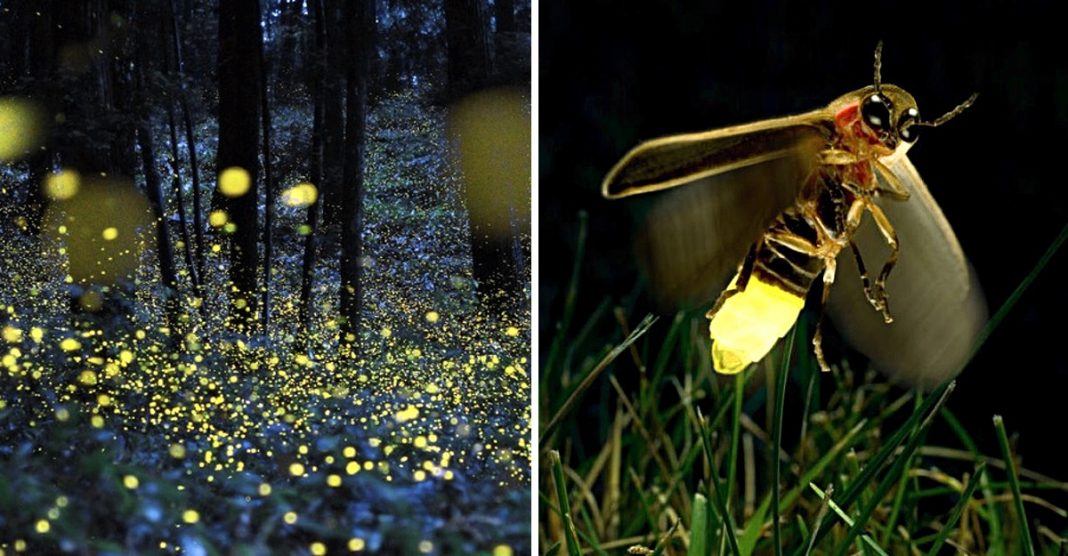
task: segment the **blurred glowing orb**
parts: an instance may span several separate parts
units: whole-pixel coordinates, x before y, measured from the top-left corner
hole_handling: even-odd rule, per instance
[[[65,201],[75,196],[80,188],[81,177],[77,171],[69,169],[61,169],[60,171],[48,174],[45,178],[43,186],[43,190],[46,196],[55,201]]]
[[[283,194],[283,199],[286,205],[296,208],[302,208],[310,206],[316,201],[318,194],[317,189],[313,184],[306,182],[302,182],[287,190]]]
[[[227,223],[228,219],[227,213],[223,210],[215,210],[210,213],[208,219],[211,226],[215,228],[219,228],[223,226]]]
[[[472,223],[490,236],[506,237],[511,235],[513,225],[525,229],[530,225],[531,131],[529,100],[518,90],[498,89],[476,93],[465,98],[450,109],[449,129],[466,187],[468,207]]]
[[[234,166],[226,168],[219,174],[218,181],[218,190],[225,196],[233,198],[239,197],[246,194],[249,190],[251,186],[251,181],[250,174],[243,168]]]
[[[15,162],[42,146],[46,135],[46,120],[45,111],[36,103],[27,99],[7,96],[0,98],[0,162]]]

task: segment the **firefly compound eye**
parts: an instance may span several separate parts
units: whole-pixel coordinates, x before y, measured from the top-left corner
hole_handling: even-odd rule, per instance
[[[912,143],[917,139],[921,126],[915,125],[919,121],[919,111],[915,108],[909,108],[899,119],[897,126],[898,134],[899,138],[905,142]]]
[[[863,101],[861,107],[861,114],[866,124],[874,130],[883,130],[888,128],[890,124],[890,109],[889,102],[879,94],[872,94]]]

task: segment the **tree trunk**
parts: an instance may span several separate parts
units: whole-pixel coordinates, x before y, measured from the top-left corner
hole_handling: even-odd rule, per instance
[[[267,81],[269,72],[264,53],[264,46],[261,39],[259,47],[260,79],[260,109],[262,128],[262,161],[264,173],[265,203],[265,220],[263,237],[264,249],[262,295],[262,328],[266,331],[270,321],[270,296],[272,272],[273,244],[274,205],[276,198],[274,183],[272,176],[271,151],[271,121]]]
[[[313,66],[312,93],[314,97],[314,108],[309,175],[312,184],[321,189],[323,158],[323,112],[324,108],[323,89],[323,68],[320,62],[325,48],[325,34],[322,0],[310,0],[310,10],[314,14],[316,45]],[[306,220],[308,231],[305,241],[302,265],[302,278],[299,315],[305,347],[308,348],[310,343],[310,327],[313,311],[311,301],[318,247],[319,225],[322,209],[322,195],[320,194],[308,209]]]
[[[496,33],[513,33],[517,31],[514,0],[495,0]]]
[[[178,99],[182,115],[189,156],[193,197],[193,212],[192,216],[195,242],[195,267],[197,276],[204,277],[204,225],[202,215],[202,193],[197,158],[195,132],[189,107],[185,82],[183,57],[180,37],[178,29],[175,0],[168,2],[172,45],[175,67],[180,85]]]
[[[448,61],[447,65],[448,97],[450,101],[455,100],[468,93],[485,85],[491,74],[491,46],[485,0],[444,0]]]
[[[473,274],[478,284],[477,288],[480,304],[491,313],[499,317],[509,317],[518,300],[522,299],[524,281],[520,277],[515,245],[518,240],[517,226],[511,226],[506,230],[489,229],[490,222],[476,223],[470,223]],[[450,99],[455,100],[488,83],[491,72],[489,35],[483,0],[445,0],[446,32],[448,43],[448,74]],[[465,200],[470,207],[473,200],[465,187]],[[516,184],[500,184],[501,188],[516,187]]]
[[[258,166],[260,70],[259,63],[259,47],[261,40],[259,0],[221,0],[219,6],[219,59],[218,68],[219,90],[219,136],[216,160],[218,173],[235,166],[247,172],[249,180],[248,191],[238,196],[226,198],[220,205],[225,207],[230,221],[236,226],[230,245],[230,278],[234,290],[231,294],[231,316],[240,332],[252,333],[255,322],[257,297],[258,241]]]
[[[361,282],[362,269],[363,189],[366,125],[367,88],[371,81],[368,76],[370,53],[373,43],[374,21],[374,0],[363,0],[346,2],[348,66],[347,70],[344,184],[342,202],[341,260],[340,269],[341,278],[340,309],[342,320],[341,336],[343,341],[350,345],[354,355],[359,356],[359,347],[363,290]]]
[[[344,168],[344,103],[345,99],[344,78],[347,72],[345,54],[345,27],[342,10],[343,0],[323,0],[324,19],[326,38],[326,62],[322,81],[324,105],[323,124],[323,182],[320,188],[323,205],[324,222],[328,226],[340,225]]]
[[[190,280],[194,290],[194,295],[198,298],[202,297],[200,276],[192,255],[192,246],[189,235],[184,196],[182,190],[180,177],[179,154],[175,115],[173,100],[169,99],[167,108],[171,155],[172,183],[172,193],[175,199],[179,219],[180,235],[183,245],[183,253],[186,266],[190,275]]]

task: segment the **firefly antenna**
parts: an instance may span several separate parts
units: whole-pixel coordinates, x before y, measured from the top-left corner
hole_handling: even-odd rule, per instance
[[[874,55],[874,87],[877,93],[881,94],[881,68],[882,64],[881,55],[882,53],[883,41],[880,40],[877,44]]]
[[[927,127],[937,127],[945,123],[958,115],[973,104],[977,98],[978,94],[974,92],[971,96],[955,108],[932,121],[918,121],[913,125],[917,125]]]

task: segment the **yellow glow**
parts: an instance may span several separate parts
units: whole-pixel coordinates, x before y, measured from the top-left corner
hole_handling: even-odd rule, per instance
[[[1,334],[4,340],[10,343],[15,343],[19,342],[22,338],[23,334],[21,330],[17,328],[10,326],[4,326]]]
[[[215,228],[219,228],[223,226],[227,223],[228,219],[227,213],[223,210],[215,210],[210,213],[208,219],[211,226]]]
[[[326,554],[326,546],[321,542],[313,542],[310,546],[310,551],[313,556],[322,556]]]
[[[348,549],[353,552],[356,552],[364,550],[366,546],[366,542],[361,538],[351,538],[348,542]]]
[[[132,490],[138,488],[139,484],[139,481],[137,477],[133,475],[126,475],[123,479],[123,483],[126,488]]]
[[[284,192],[282,197],[284,201],[288,206],[296,208],[302,208],[310,206],[316,201],[318,194],[317,189],[313,184],[306,182],[302,182],[289,189]]]
[[[73,338],[66,338],[61,341],[59,345],[62,350],[67,352],[74,351],[80,349],[81,345],[79,341]]]
[[[267,496],[271,494],[272,488],[270,484],[266,483],[261,483],[258,488],[258,492],[260,496]]]
[[[55,201],[63,201],[71,198],[75,196],[80,188],[81,178],[79,173],[70,169],[62,169],[58,172],[48,174],[44,179],[43,189],[46,196]]]
[[[234,166],[225,169],[219,174],[218,181],[218,190],[225,196],[233,198],[242,196],[248,192],[251,186],[251,181],[250,174],[243,168]]]
[[[0,162],[13,162],[27,155],[30,151],[40,148],[45,138],[45,125],[46,119],[44,111],[35,103],[26,99],[11,97],[0,97]]]
[[[419,409],[412,405],[408,405],[406,409],[400,411],[395,414],[395,418],[397,422],[405,422],[416,418],[419,414]]]
[[[736,374],[752,363],[761,360],[793,325],[804,305],[804,298],[789,293],[775,286],[762,282],[754,275],[750,280],[745,291],[736,294],[729,298],[711,320],[709,330],[713,341],[712,355],[715,371],[724,374]],[[733,288],[737,279],[737,274],[727,289]]]
[[[300,463],[292,463],[289,467],[289,471],[291,475],[296,476],[300,476],[304,474],[305,470],[304,466]]]
[[[289,511],[284,514],[283,518],[284,522],[288,524],[293,524],[297,522],[298,517],[296,513],[292,511]]]
[[[50,523],[47,519],[42,519],[37,521],[35,525],[35,529],[37,533],[42,534],[47,534],[50,530]]]
[[[119,234],[117,228],[113,227],[107,227],[102,231],[102,235],[103,239],[109,241],[113,240],[117,238]]]
[[[494,547],[492,554],[494,556],[513,556],[513,551],[511,547],[507,545],[498,545]]]
[[[335,488],[341,486],[342,480],[340,476],[336,474],[332,474],[327,477],[327,481],[328,486]]]
[[[419,551],[423,553],[430,553],[433,549],[433,543],[427,540],[419,541],[418,547]]]
[[[431,323],[437,323],[440,318],[440,314],[435,311],[430,311],[426,313],[426,320]]]
[[[199,514],[196,510],[192,509],[188,509],[183,512],[182,518],[185,523],[190,524],[194,524],[198,522],[200,518]]]

